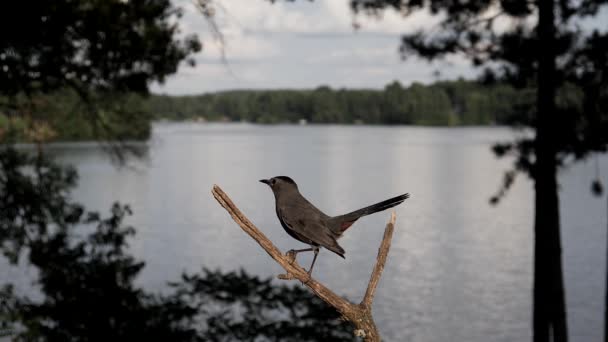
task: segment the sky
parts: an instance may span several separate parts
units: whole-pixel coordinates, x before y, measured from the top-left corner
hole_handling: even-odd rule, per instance
[[[273,4],[265,0],[216,0],[217,7],[216,20],[225,40],[225,63],[222,59],[218,42],[212,36],[208,23],[190,0],[172,0],[185,11],[180,21],[182,34],[197,33],[203,45],[203,50],[195,55],[196,67],[192,68],[184,63],[176,74],[168,78],[163,85],[155,84],[151,87],[154,93],[181,95],[194,94],[232,89],[246,89],[313,88],[324,85],[334,88],[381,88],[395,80],[407,85],[416,82],[428,83],[437,79],[471,78],[475,73],[467,61],[455,58],[445,61],[431,63],[417,59],[401,60],[398,51],[401,34],[433,24],[433,18],[424,13],[405,19],[395,12],[387,12],[380,20],[359,15],[356,19],[361,28],[356,31],[353,27],[354,16],[349,7],[349,0],[329,0],[285,2],[280,0]]]
[[[183,9],[184,15],[179,21],[182,35],[197,33],[203,45],[203,50],[195,55],[196,67],[192,68],[183,63],[176,74],[168,78],[164,84],[153,84],[150,89],[155,93],[178,95],[195,94],[234,89],[308,89],[326,85],[335,88],[382,88],[387,84],[396,80],[407,86],[414,82],[429,83],[439,79],[474,78],[479,71],[472,68],[470,62],[461,57],[455,57],[431,63],[415,58],[401,59],[398,52],[401,34],[413,32],[421,28],[437,27],[437,19],[426,13],[418,13],[406,18],[393,11],[384,12],[382,18],[372,18],[362,15],[355,17],[349,6],[349,0],[302,0],[290,1],[278,0],[272,3],[268,0],[212,0],[216,7],[215,21],[224,38],[225,59],[222,59],[222,49],[211,33],[209,24],[195,6],[193,0],[172,0],[174,5]],[[608,20],[608,9],[604,8],[596,18],[582,23],[584,29],[606,29]],[[354,20],[360,25],[358,31],[353,28]],[[504,28],[510,26],[509,22],[502,22]]]

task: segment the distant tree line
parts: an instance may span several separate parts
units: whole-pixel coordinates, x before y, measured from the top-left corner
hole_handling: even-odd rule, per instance
[[[35,96],[35,111],[30,115],[13,115],[0,111],[0,137],[5,132],[12,132],[14,141],[71,141],[100,139],[145,140],[149,137],[152,120],[175,120],[244,121],[263,124],[308,122],[317,123],[367,124],[452,126],[467,125],[510,125],[528,120],[534,110],[533,104],[536,94],[533,89],[518,89],[505,84],[487,84],[459,79],[455,81],[443,81],[428,85],[416,83],[404,88],[397,80],[389,84],[383,90],[359,89],[334,89],[324,86],[311,90],[239,90],[184,96],[154,95],[138,95],[131,93],[115,93],[99,95],[92,99],[95,105],[95,117],[93,121],[89,110],[74,91],[66,89],[43,95]],[[560,92],[558,104],[569,107],[580,106],[582,95],[581,90],[573,86],[564,86]],[[111,132],[106,138],[103,132]]]
[[[389,84],[382,90],[332,89],[324,85],[313,90],[247,90],[229,91],[191,96],[168,96],[154,95],[148,101],[149,108],[154,108],[152,115],[157,119],[186,120],[201,118],[208,120],[245,121],[259,123],[293,123],[303,120],[313,123],[343,123],[433,125],[445,126],[507,124],[529,114],[535,95],[533,91],[515,89],[511,86],[499,84],[489,85],[460,79],[456,81],[443,81],[428,85],[414,83],[406,88],[396,81]],[[575,92],[571,96],[578,96]]]

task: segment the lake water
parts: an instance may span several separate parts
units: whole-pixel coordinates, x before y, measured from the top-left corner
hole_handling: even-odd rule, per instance
[[[511,162],[495,159],[489,148],[493,142],[511,139],[515,134],[506,128],[438,128],[347,126],[263,126],[244,124],[155,124],[147,159],[119,168],[111,164],[106,154],[92,144],[65,144],[52,148],[61,160],[78,167],[81,183],[72,196],[92,209],[106,211],[115,200],[130,204],[135,214],[127,221],[139,230],[131,246],[133,253],[148,263],[138,282],[149,289],[160,291],[183,271],[197,272],[203,266],[227,271],[241,268],[264,277],[274,276],[283,270],[238,227],[210,193],[213,184],[219,184],[247,216],[283,250],[306,247],[285,234],[276,217],[272,192],[257,180],[279,175],[292,176],[308,199],[330,215],[347,212],[408,191],[412,197],[396,208],[397,223],[389,258],[374,303],[374,317],[386,341],[530,341],[533,238],[533,199],[532,182],[520,175],[505,199],[495,208],[487,204]],[[575,341],[600,341],[602,334],[606,232],[606,198],[594,198],[588,188],[595,174],[594,160],[565,169],[561,174],[561,204],[565,273],[571,338]],[[390,211],[386,211],[359,220],[340,241],[346,252],[346,261],[325,250],[320,253],[313,275],[338,293],[358,302],[362,297]],[[31,270],[7,270],[1,278],[31,277]],[[608,171],[608,158],[600,158],[600,170]],[[300,264],[308,267],[311,257],[300,255]]]

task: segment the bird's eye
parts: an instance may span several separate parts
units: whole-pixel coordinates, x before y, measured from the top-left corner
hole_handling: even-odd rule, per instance
[[[277,180],[273,179],[271,181],[271,185],[275,185],[276,181]]]

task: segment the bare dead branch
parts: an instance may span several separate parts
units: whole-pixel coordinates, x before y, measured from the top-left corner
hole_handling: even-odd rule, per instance
[[[378,252],[377,261],[372,272],[365,295],[361,303],[362,306],[371,311],[371,307],[377,286],[381,277],[390,247],[396,218],[395,212],[393,211],[389,222],[386,227],[382,241]]]
[[[364,298],[360,304],[352,303],[338,295],[324,285],[313,278],[298,264],[293,255],[287,254],[283,255],[279,249],[241,212],[219,186],[214,185],[212,193],[215,198],[228,212],[236,223],[262,247],[276,262],[282,266],[287,273],[278,276],[279,280],[297,279],[312,290],[315,295],[333,307],[347,320],[355,326],[354,334],[369,342],[380,342],[380,336],[372,316],[371,309],[374,295],[384,267],[390,247],[396,216],[393,211],[390,220],[387,224],[379,250],[377,260],[371,275]]]
[[[220,6],[220,4],[211,0],[192,0],[195,6],[204,17],[207,23],[210,30],[211,35],[218,44],[220,50],[221,58],[222,62],[227,63],[226,54],[226,41],[224,35],[221,30],[216,20],[217,11],[216,7]]]

